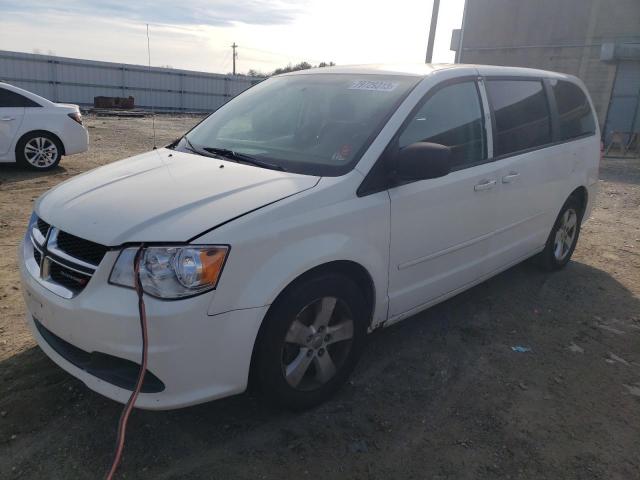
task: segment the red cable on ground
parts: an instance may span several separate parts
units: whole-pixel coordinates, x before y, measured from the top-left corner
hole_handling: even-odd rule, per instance
[[[140,264],[140,260],[145,248],[143,244],[138,250],[134,259],[134,274],[135,288],[138,298],[138,305],[140,324],[142,336],[142,359],[140,369],[135,387],[129,399],[124,407],[119,420],[115,452],[113,460],[109,471],[106,477],[107,480],[112,480],[120,463],[125,442],[126,429],[129,418],[136,400],[142,387],[147,366],[148,343],[147,332],[147,324],[145,306],[143,296],[143,290],[139,274]]]

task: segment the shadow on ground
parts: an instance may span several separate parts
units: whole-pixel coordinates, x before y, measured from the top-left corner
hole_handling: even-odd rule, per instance
[[[640,471],[638,437],[640,399],[629,392],[639,380],[639,317],[629,318],[629,312],[640,312],[640,300],[605,272],[573,261],[566,270],[550,276],[525,263],[444,303],[388,329],[375,332],[351,382],[331,401],[310,412],[295,414],[273,410],[249,394],[172,412],[133,411],[120,478],[189,479],[320,478],[536,478],[637,478]],[[120,406],[95,394],[54,365],[36,347],[0,363],[0,410],[7,413],[0,420],[0,478],[100,478],[110,463]],[[519,344],[532,349],[530,353],[516,353],[510,348]]]
[[[64,175],[68,173],[67,169],[63,166],[59,165],[52,170],[42,171],[31,170],[14,164],[4,164],[0,163],[0,188],[9,185],[13,185],[34,180],[42,180],[42,182],[32,182],[36,185],[41,184],[48,184],[52,176]]]

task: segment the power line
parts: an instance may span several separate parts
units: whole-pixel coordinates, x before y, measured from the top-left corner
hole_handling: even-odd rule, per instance
[[[227,50],[224,55],[223,57],[220,65],[222,73],[228,72],[228,67],[230,60],[231,52]]]
[[[179,30],[192,35],[200,34],[202,35],[207,34],[202,29],[195,26],[183,26],[175,24],[161,23],[149,23],[146,25],[156,26],[154,27],[159,27],[171,30]]]

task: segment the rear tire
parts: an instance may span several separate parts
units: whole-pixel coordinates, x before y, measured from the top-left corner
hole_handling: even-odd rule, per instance
[[[547,271],[556,271],[565,267],[570,260],[578,241],[583,213],[582,203],[573,194],[564,204],[559,214],[548,238],[544,250],[534,258],[537,264],[543,269]]]
[[[297,411],[310,408],[324,402],[343,385],[355,367],[365,345],[367,325],[367,309],[365,298],[355,282],[341,275],[329,273],[312,277],[287,289],[271,307],[257,341],[254,363],[254,379],[262,395],[274,405]]]
[[[31,132],[20,139],[16,147],[16,162],[23,167],[39,171],[46,171],[55,168],[59,163],[62,157],[63,147],[59,140],[53,135],[47,132]]]

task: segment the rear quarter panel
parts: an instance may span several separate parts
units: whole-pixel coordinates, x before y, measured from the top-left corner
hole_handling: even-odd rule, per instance
[[[89,140],[88,131],[82,126],[66,115],[73,110],[53,107],[43,107],[41,108],[29,108],[25,109],[25,116],[20,135],[16,138],[14,149],[20,137],[29,132],[39,130],[47,131],[56,135],[63,143],[66,155],[84,152],[88,149],[88,144]]]
[[[578,188],[585,187],[588,193],[587,202],[582,221],[583,223],[589,219],[594,205],[598,190],[599,172],[601,153],[601,131],[593,102],[585,85],[579,78],[564,74],[562,78],[576,84],[581,88],[588,98],[596,127],[595,135],[574,140],[561,145],[564,157],[568,160],[570,169],[568,182],[565,189],[559,192],[559,196],[556,215],[570,194]],[[552,221],[555,222],[555,216]]]

